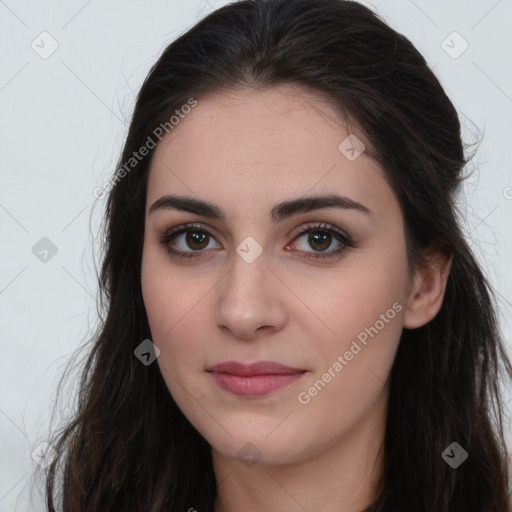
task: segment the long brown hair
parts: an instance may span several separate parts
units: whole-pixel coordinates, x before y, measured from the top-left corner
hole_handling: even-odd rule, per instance
[[[209,94],[238,87],[268,88],[279,84],[296,84],[322,95],[359,123],[399,200],[405,220],[407,245],[411,269],[422,264],[423,250],[433,248],[454,256],[442,309],[432,321],[418,329],[404,330],[390,377],[390,392],[385,441],[385,465],[379,497],[369,510],[420,512],[511,512],[507,448],[503,433],[503,404],[499,386],[501,375],[510,382],[512,368],[500,336],[493,293],[464,237],[458,219],[456,200],[468,160],[456,110],[428,65],[409,40],[392,29],[371,10],[355,2],[340,0],[241,0],[214,11],[167,47],[150,71],[140,91],[118,167],[119,170],[177,110],[194,98],[199,102]],[[145,367],[134,355],[135,348],[151,335],[143,302],[140,282],[147,180],[152,151],[115,181],[107,197],[101,272],[99,276],[101,324],[91,338],[79,386],[76,412],[49,442],[59,454],[46,473],[47,512],[60,509],[66,512],[181,512],[192,507],[200,511],[212,511],[216,488],[209,446],[176,406],[155,363]],[[443,460],[441,453],[455,441],[470,455],[456,470]]]

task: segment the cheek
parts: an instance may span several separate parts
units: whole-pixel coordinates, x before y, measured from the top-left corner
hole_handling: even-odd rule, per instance
[[[318,407],[334,402],[351,404],[355,408],[367,406],[381,393],[393,362],[401,335],[405,308],[405,294],[407,279],[407,262],[403,240],[398,240],[396,245],[373,251],[361,251],[360,256],[354,257],[346,268],[338,271],[333,278],[325,281],[322,292],[312,296],[312,308],[331,332],[314,348],[319,359],[314,373],[306,385],[311,386],[318,384],[309,394],[307,387],[302,388],[311,397],[321,393],[324,398],[314,398]]]
[[[153,337],[161,342],[165,342],[188,316],[194,312],[209,289],[204,279],[195,279],[185,278],[184,273],[174,270],[164,250],[150,245],[144,247],[143,253],[141,275],[141,284],[143,299]]]
[[[300,294],[307,298],[308,305],[327,328],[325,332],[331,335],[326,337],[327,344],[339,348],[339,343],[343,345],[377,323],[377,327],[381,332],[389,331],[391,325],[401,324],[402,312],[405,306],[407,278],[407,264],[405,250],[401,251],[398,244],[398,250],[388,251],[361,252],[353,257],[349,264],[316,280],[313,288],[310,280],[306,279],[300,282],[301,289]],[[394,332],[400,332],[401,325]]]
[[[200,327],[207,321],[208,313],[205,309],[208,293],[212,286],[205,277],[191,279],[190,275],[174,270],[164,252],[152,247],[146,247],[143,253],[141,277],[142,292],[153,343],[161,350],[157,362],[171,394],[176,397],[180,392],[178,383],[185,384],[188,390],[194,392],[194,381],[188,377],[198,370],[203,372],[204,360],[200,355],[204,354],[205,330]]]
[[[203,371],[203,360],[199,357],[204,336],[201,335],[197,318],[200,313],[200,293],[195,291],[189,286],[186,293],[176,293],[169,290],[181,290],[179,277],[162,279],[155,271],[156,267],[151,267],[151,271],[143,272],[143,296],[153,343],[159,348],[160,354],[156,361],[169,392],[175,401],[186,416],[193,417],[202,411],[195,411],[193,406],[196,401],[202,402],[204,398],[204,392],[198,384],[197,379],[198,371]],[[191,401],[190,396],[194,396],[195,400]]]
[[[164,362],[177,366],[179,361],[192,358],[204,341],[204,334],[201,334],[199,316],[204,314],[200,311],[200,302],[195,293],[189,293],[188,298],[182,295],[178,297],[174,294],[170,294],[165,283],[160,282],[150,286],[146,286],[144,293],[144,300],[153,342],[159,347],[162,357],[158,358],[159,363]]]
[[[387,388],[386,383],[393,363],[400,339],[402,328],[403,306],[397,288],[389,287],[386,279],[378,279],[376,275],[363,289],[360,280],[354,280],[355,287],[348,290],[348,286],[341,291],[331,293],[331,297],[336,297],[329,309],[331,315],[327,318],[334,335],[324,337],[315,350],[308,349],[315,362],[312,374],[303,384],[295,397],[298,415],[302,424],[307,424],[313,436],[328,441],[343,432],[348,432],[359,427],[365,419],[383,410]],[[318,422],[317,418],[324,418],[326,422]]]

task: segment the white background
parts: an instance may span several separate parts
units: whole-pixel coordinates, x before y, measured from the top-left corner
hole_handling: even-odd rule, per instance
[[[130,1],[69,0],[48,2],[0,0],[0,45],[3,54],[0,69],[0,224],[2,233],[0,287],[1,356],[0,365],[0,512],[44,510],[31,476],[36,465],[30,453],[46,438],[56,387],[68,358],[85,338],[96,320],[96,288],[93,255],[97,250],[95,240],[104,202],[93,197],[92,191],[113,172],[141,82],[167,44],[224,1],[172,0]],[[512,0],[393,0],[376,1],[376,9],[393,28],[406,35],[425,56],[461,115],[465,140],[472,141],[481,131],[485,136],[473,164],[476,173],[466,182],[465,222],[474,247],[501,300],[500,321],[510,348],[512,336],[510,319],[512,232],[510,228],[512,212],[512,125],[512,38],[509,31],[512,20]],[[455,30],[470,44],[467,50],[455,60],[442,48],[442,43]],[[48,237],[57,248],[57,253],[44,264],[31,251],[41,237]],[[46,31],[58,44],[57,50],[45,60],[31,47],[32,41],[50,50],[51,40],[39,34]],[[454,53],[462,48],[463,41],[452,35],[447,41]],[[507,411],[510,415],[512,396],[509,390]]]

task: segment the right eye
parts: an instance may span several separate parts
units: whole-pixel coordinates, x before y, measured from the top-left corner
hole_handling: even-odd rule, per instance
[[[161,237],[159,242],[165,245],[171,257],[186,258],[200,257],[206,248],[207,250],[210,241],[214,240],[211,234],[201,224],[186,224],[172,229],[166,232]],[[177,246],[178,249],[172,248]]]

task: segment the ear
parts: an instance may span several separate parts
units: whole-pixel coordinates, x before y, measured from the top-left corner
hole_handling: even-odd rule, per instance
[[[440,252],[435,252],[428,257],[428,263],[416,271],[414,277],[409,294],[403,320],[403,328],[412,329],[420,327],[426,324],[436,316],[441,308],[446,288],[447,281],[451,266],[453,255],[449,256]]]

